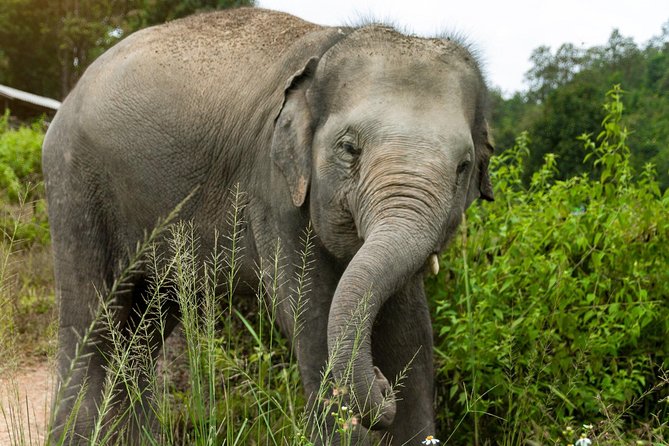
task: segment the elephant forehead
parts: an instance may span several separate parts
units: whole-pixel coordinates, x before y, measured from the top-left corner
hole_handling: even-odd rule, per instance
[[[317,74],[323,78],[339,79],[345,82],[349,79],[374,77],[377,81],[383,79],[392,83],[415,84],[424,86],[441,81],[446,73],[468,74],[478,78],[479,68],[475,60],[465,48],[453,41],[447,39],[425,38],[404,35],[390,28],[382,26],[369,26],[357,30],[331,48],[322,58]]]
[[[448,110],[453,110],[459,113],[472,111],[481,87],[479,79],[476,74],[466,68],[448,65],[436,59],[415,59],[385,54],[376,54],[347,59],[337,66],[329,73],[325,73],[325,79],[319,92],[320,100],[328,104],[331,112],[356,107],[361,103],[366,108],[372,108],[401,111],[410,110],[414,114],[420,114],[420,110],[441,109],[444,113]]]
[[[445,61],[463,60],[475,66],[475,61],[464,47],[449,39],[433,38],[425,38],[403,34],[389,26],[379,25],[369,25],[357,29],[328,51],[327,58],[334,61],[346,58],[356,54],[365,54],[369,55],[380,54],[392,54],[403,55],[413,58],[426,56],[431,57],[439,57]]]
[[[329,66],[330,71],[323,74],[331,82],[336,80],[339,85],[355,81],[359,83],[372,83],[392,88],[403,87],[409,89],[417,87],[422,90],[429,89],[433,86],[439,86],[472,73],[467,67],[456,64],[447,64],[436,57],[411,57],[405,54],[388,51],[382,53],[360,54],[355,54],[343,60],[335,66]]]

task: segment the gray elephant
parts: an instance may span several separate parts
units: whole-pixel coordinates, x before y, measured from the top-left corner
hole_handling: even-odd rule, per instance
[[[361,346],[352,359],[351,402],[365,427],[384,431],[387,444],[402,444],[434,433],[432,333],[422,274],[454,233],[464,211],[476,198],[493,199],[487,166],[492,151],[485,116],[487,90],[476,62],[466,48],[448,39],[413,37],[381,25],[339,28],[319,26],[282,13],[250,8],[197,15],[137,32],[110,49],[91,65],[62,105],[45,136],[43,157],[60,313],[58,370],[61,376],[68,372],[80,334],[90,325],[98,300],[96,290],[107,288],[140,239],[194,190],[178,217],[193,222],[203,254],[214,249],[214,232],[229,232],[226,204],[236,183],[245,193],[244,262],[239,283],[255,283],[254,264],[273,255],[277,239],[281,239],[285,253],[299,252],[304,228],[312,226],[315,236],[313,284],[301,330],[293,344],[306,394],[317,411],[315,397],[328,356],[333,355],[333,379],[344,377],[358,337]],[[74,441],[85,438],[95,418],[105,375],[105,335],[95,332],[83,352],[84,361],[66,383],[65,397],[55,410],[56,432],[66,421],[82,383],[87,385],[76,422]],[[140,271],[116,309],[118,326],[132,326],[134,312],[144,303],[145,280]],[[353,328],[347,322],[362,300],[368,299],[363,327]],[[393,379],[412,362],[398,395],[388,397],[388,378]],[[289,303],[280,311],[280,328],[290,338],[294,334]],[[178,322],[178,308],[166,309],[171,328]],[[237,299],[251,298],[255,291],[240,286]],[[287,286],[278,293],[285,297],[291,293]]]

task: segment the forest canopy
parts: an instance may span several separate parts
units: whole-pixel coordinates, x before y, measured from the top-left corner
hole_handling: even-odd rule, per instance
[[[560,159],[558,178],[565,179],[581,173],[594,171],[592,163],[583,163],[584,153],[580,137],[584,134],[596,135],[606,113],[599,101],[613,85],[620,85],[625,91],[625,124],[634,130],[629,136],[629,143],[634,149],[631,156],[632,166],[640,172],[648,161],[654,164],[662,189],[669,187],[669,53],[669,20],[658,35],[641,46],[615,29],[605,44],[584,49],[568,42],[554,50],[546,46],[539,46],[531,55],[532,68],[526,73],[527,91],[516,93],[506,100],[499,92],[493,92],[493,129],[499,151],[512,147],[516,136],[523,131],[528,131],[532,142],[532,151],[526,162],[526,181],[539,169],[548,153],[553,153]]]
[[[0,11],[0,83],[43,96],[61,99],[70,91],[87,66],[107,49],[129,34],[143,28],[185,16],[196,12],[240,6],[253,6],[253,0],[63,0],[2,0]]]

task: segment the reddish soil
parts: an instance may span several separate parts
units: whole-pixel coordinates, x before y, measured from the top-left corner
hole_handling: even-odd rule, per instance
[[[43,445],[45,436],[54,382],[54,375],[48,362],[42,362],[22,366],[7,376],[0,377],[0,446],[29,445]]]

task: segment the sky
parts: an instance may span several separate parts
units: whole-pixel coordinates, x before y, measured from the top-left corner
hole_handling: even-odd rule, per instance
[[[613,30],[617,28],[623,36],[633,38],[637,44],[644,44],[651,38],[661,34],[663,24],[669,23],[669,0],[508,0],[504,1],[446,0],[257,0],[257,6],[288,12],[311,22],[333,26],[345,24],[361,16],[371,16],[383,20],[387,19],[418,35],[430,35],[444,31],[464,34],[477,48],[483,61],[487,78],[491,86],[500,88],[505,95],[525,89],[524,75],[531,67],[529,57],[534,49],[544,44],[555,50],[563,43],[570,43],[587,48],[606,43]]]

